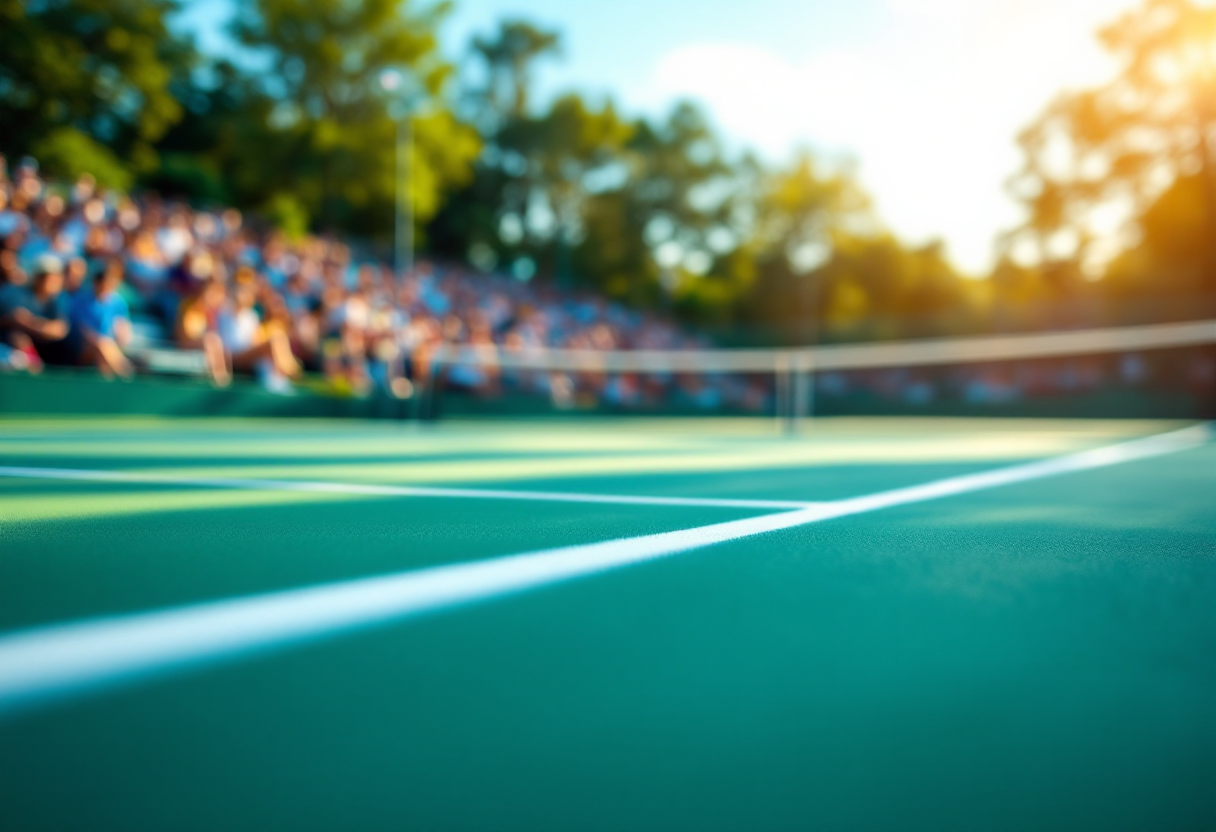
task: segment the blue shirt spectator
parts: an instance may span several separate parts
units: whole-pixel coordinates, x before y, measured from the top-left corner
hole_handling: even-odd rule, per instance
[[[119,293],[123,278],[123,263],[115,257],[94,277],[92,290],[83,289],[73,298],[71,312],[71,340],[79,363],[96,366],[105,376],[130,377],[134,370],[122,350],[131,333],[128,305]]]
[[[40,297],[33,291],[25,287],[6,285],[0,289],[0,327],[4,327],[6,321],[20,309],[26,310],[37,318],[49,321],[60,321],[65,322],[69,321],[70,303],[67,297],[60,291],[46,297]]]
[[[117,291],[111,291],[101,294],[86,291],[78,294],[73,300],[71,312],[71,323],[74,328],[83,328],[101,337],[116,338],[117,322],[129,320],[128,304]]]
[[[0,286],[0,337],[3,337],[5,321],[18,309],[22,307],[28,295],[28,291],[25,286],[6,283]]]

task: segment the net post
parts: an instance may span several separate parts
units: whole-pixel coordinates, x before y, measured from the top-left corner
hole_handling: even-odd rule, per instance
[[[774,370],[775,416],[779,432],[788,430],[789,417],[791,405],[791,398],[790,369],[788,355],[784,350],[774,353]]]
[[[809,350],[803,350],[797,354],[793,363],[793,403],[792,432],[797,432],[805,420],[814,417],[814,379],[813,358]]]
[[[816,377],[815,358],[813,349],[807,351],[807,367],[806,371],[807,379],[807,387],[806,414],[808,419],[814,420],[816,416]]]
[[[799,420],[803,411],[803,389],[804,377],[800,369],[799,355],[791,351],[778,352],[777,371],[780,394],[778,405],[778,416],[783,432],[789,436],[798,432]]]

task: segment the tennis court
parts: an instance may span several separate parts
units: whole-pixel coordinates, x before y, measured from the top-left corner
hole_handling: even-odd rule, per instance
[[[1216,454],[1209,426],[1183,422],[822,419],[784,436],[768,420],[582,419],[416,425],[116,418],[0,421],[0,827],[7,829],[442,829],[453,830],[696,829],[1211,829],[1216,820]]]

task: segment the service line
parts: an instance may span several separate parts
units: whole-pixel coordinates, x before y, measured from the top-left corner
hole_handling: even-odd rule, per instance
[[[705,547],[838,518],[1169,454],[1200,446],[1209,440],[1212,431],[1205,425],[1066,456],[773,514],[683,530],[550,550],[159,611],[27,630],[0,638],[0,715],[8,715],[73,697],[307,643],[416,616],[509,595]]]
[[[530,491],[446,488],[421,486],[366,485],[353,483],[233,478],[202,478],[138,472],[32,467],[0,466],[0,477],[114,483],[162,485],[205,488],[314,493],[386,497],[440,498],[555,502],[566,503],[730,508],[764,510],[791,510],[813,507],[821,503],[801,501],[639,496]]]

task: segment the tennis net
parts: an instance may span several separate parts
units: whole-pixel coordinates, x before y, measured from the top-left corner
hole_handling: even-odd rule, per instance
[[[869,414],[961,414],[1211,417],[1216,406],[1216,319],[1193,322],[1059,332],[758,350],[577,350],[448,344],[434,354],[423,407],[429,415],[561,412],[669,414],[770,415],[792,424],[816,415]]]

